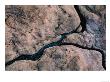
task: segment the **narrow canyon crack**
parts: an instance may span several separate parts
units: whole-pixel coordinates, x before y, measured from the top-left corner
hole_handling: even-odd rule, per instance
[[[68,32],[70,33],[66,33],[59,35],[61,36],[60,40],[59,40],[55,42],[53,42],[42,47],[39,51],[35,53],[30,55],[31,54],[23,54],[14,59],[9,61],[5,63],[5,67],[6,66],[10,65],[16,61],[23,60],[33,60],[31,61],[39,60],[42,56],[45,50],[45,49],[56,46],[68,45],[72,45],[82,49],[93,50],[100,52],[102,55],[102,65],[104,68],[105,69],[106,69],[105,62],[105,58],[104,54],[105,54],[103,50],[94,48],[92,46],[91,48],[82,46],[78,44],[72,43],[61,42],[64,40],[62,39],[65,39],[67,35],[74,33],[80,33],[78,32],[77,31],[77,30],[80,26],[79,24],[78,28],[74,31]]]
[[[82,46],[78,44],[72,43],[67,43],[62,41],[68,36],[66,35],[69,35],[75,33],[84,33],[82,32],[86,31],[86,20],[82,15],[79,10],[77,6],[74,6],[80,18],[81,22],[77,28],[77,29],[70,32],[64,33],[59,36],[60,38],[58,41],[54,42],[48,44],[43,46],[39,51],[34,53],[35,54],[22,54],[14,59],[9,61],[5,63],[5,66],[8,66],[12,64],[17,61],[24,60],[32,60],[33,61],[40,60],[41,56],[42,57],[45,50],[45,49],[56,46],[68,45],[72,45],[82,49],[93,50],[100,52],[102,55],[102,65],[105,70],[106,70],[106,63],[105,58],[106,60],[105,56],[105,52],[103,50],[96,48],[92,47],[90,48],[86,46]],[[80,26],[82,26],[82,28],[81,32],[79,32],[77,31]],[[66,13],[66,11],[63,12]],[[59,24],[58,27],[60,26]]]
[[[77,29],[74,31],[72,31],[68,33],[64,33],[60,35],[61,37],[58,41],[50,43],[42,47],[39,51],[35,53],[30,55],[31,54],[22,54],[16,58],[12,60],[5,63],[5,66],[7,66],[15,62],[15,61],[24,60],[33,60],[34,61],[40,59],[42,57],[44,50],[50,47],[57,46],[61,46],[62,44],[63,39],[65,39],[67,35],[74,33],[78,33],[77,30]],[[80,26],[79,24],[78,29]]]

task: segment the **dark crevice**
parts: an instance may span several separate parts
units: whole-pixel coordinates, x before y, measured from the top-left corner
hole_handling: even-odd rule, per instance
[[[74,7],[77,12],[79,16],[81,21],[82,31],[81,32],[87,31],[86,30],[86,19],[81,13],[78,6],[76,4]]]
[[[68,44],[71,45],[69,44],[74,45],[78,47],[83,49],[94,50],[99,51],[102,55],[102,65],[105,70],[106,70],[106,58],[105,54],[103,50],[92,47],[90,48],[81,46],[77,44],[71,43],[65,43],[67,46]],[[78,6],[79,5],[74,5],[74,7],[77,12],[79,16],[81,21],[80,25],[82,26],[82,31],[81,32],[87,31],[86,27],[86,23],[87,23],[86,19],[81,12]]]
[[[30,60],[34,61],[40,59],[41,58],[43,54],[45,49],[50,47],[57,46],[61,46],[63,39],[65,39],[67,35],[74,33],[78,33],[77,30],[77,29],[73,32],[74,31],[72,31],[68,33],[65,33],[61,34],[61,36],[60,40],[59,40],[55,42],[53,42],[42,47],[39,51],[34,54],[28,55],[30,54],[22,54],[16,58],[12,60],[5,63],[5,66],[7,66],[15,62],[15,61],[24,60]],[[77,28],[79,28],[80,24],[79,26]]]
[[[106,66],[105,62],[106,64],[105,59],[105,54],[103,50],[94,48],[92,46],[91,48],[82,46],[78,44],[72,43],[63,43],[62,41],[65,37],[66,36],[61,37],[64,38],[59,40],[60,41],[49,43],[51,44],[46,45],[40,49],[37,53],[30,55],[27,54],[21,55],[16,58],[12,60],[7,62],[5,65],[6,66],[7,66],[15,62],[15,61],[24,60],[33,60],[31,61],[39,60],[42,56],[44,52],[44,50],[50,47],[57,46],[70,45],[72,45],[82,49],[93,50],[100,52],[102,55],[102,65],[106,71]]]
[[[105,52],[102,50],[97,48],[91,47],[92,48],[82,46],[78,44],[72,43],[61,43],[61,45],[72,45],[82,49],[93,50],[100,52],[102,56],[102,65],[105,70],[106,70],[106,63],[105,58],[106,60],[105,56]]]
[[[39,51],[33,54],[19,54],[21,55],[16,58],[5,63],[5,66],[11,65],[13,63],[20,60],[30,60],[34,61],[38,60],[42,57],[45,50],[45,49],[55,46],[72,45],[82,49],[93,50],[100,52],[102,55],[102,65],[105,70],[106,70],[106,63],[105,58],[106,60],[105,55],[105,54],[103,50],[91,47],[92,48],[82,46],[78,44],[72,43],[66,43],[62,41],[66,38],[67,35],[74,33],[81,33],[85,31],[86,31],[86,20],[82,14],[81,14],[79,9],[78,6],[74,6],[80,18],[81,22],[81,24],[80,24],[79,25],[76,30],[74,30],[70,32],[64,33],[60,35],[61,37],[58,41],[54,42],[48,44],[43,46]],[[82,26],[82,31],[81,32],[77,32],[78,28],[80,27],[80,25]],[[65,11],[64,11],[65,13],[67,12]],[[60,26],[59,24],[58,26]]]
[[[90,48],[86,47],[73,43],[66,43],[62,42],[63,40],[64,39],[65,39],[67,35],[74,33],[79,33],[77,31],[78,27],[75,31],[72,31],[68,33],[61,34],[61,36],[60,40],[59,40],[55,42],[53,42],[42,47],[39,51],[34,54],[28,55],[30,54],[23,54],[14,59],[10,61],[6,62],[5,66],[7,66],[15,62],[15,61],[24,60],[30,60],[34,61],[39,60],[42,56],[45,50],[45,49],[55,46],[69,45],[77,46],[76,47],[89,50],[94,50],[100,52],[102,55],[102,65],[104,68],[105,69],[106,69],[105,62],[105,58],[104,54],[106,53],[102,52],[104,51],[99,49],[94,48]],[[79,24],[78,28],[80,26]]]

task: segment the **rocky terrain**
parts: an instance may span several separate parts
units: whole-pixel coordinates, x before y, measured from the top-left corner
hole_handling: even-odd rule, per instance
[[[60,5],[10,5],[6,5],[5,8],[5,61],[5,70],[12,71],[27,71],[31,70],[40,71],[102,71],[106,70],[106,7],[103,5],[72,5],[64,5],[66,6]]]

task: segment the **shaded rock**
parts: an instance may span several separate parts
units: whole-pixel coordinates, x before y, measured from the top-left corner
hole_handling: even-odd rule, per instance
[[[86,20],[86,28],[87,32],[94,35],[95,39],[95,41],[94,46],[98,48],[103,49],[105,52],[106,48],[106,44],[105,46],[106,42],[106,33],[105,32],[106,28],[106,24],[105,20],[106,18],[105,17],[106,11],[105,6],[78,6],[81,13],[82,13]],[[96,13],[100,13],[100,15],[98,14]]]
[[[104,5],[87,5],[85,6],[87,10],[94,13],[99,14],[101,13],[101,11],[105,10],[106,6]]]

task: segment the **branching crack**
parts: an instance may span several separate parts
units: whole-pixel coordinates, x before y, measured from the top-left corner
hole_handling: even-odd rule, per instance
[[[72,45],[82,49],[93,50],[100,52],[102,55],[102,65],[105,70],[106,70],[106,66],[105,62],[106,64],[105,59],[106,59],[105,56],[105,52],[103,50],[92,47],[91,48],[82,46],[78,44],[72,43],[67,43],[62,41],[68,36],[66,35],[69,35],[73,33],[83,33],[83,30],[84,32],[86,28],[85,25],[86,22],[84,21],[82,21],[86,19],[81,20],[83,19],[82,18],[81,13],[79,15],[81,22],[77,28],[77,29],[72,31],[68,33],[64,33],[60,35],[61,37],[58,41],[54,42],[48,44],[43,46],[39,51],[33,54],[22,54],[14,59],[9,61],[5,63],[5,67],[6,66],[10,65],[16,61],[23,60],[32,60],[33,61],[40,60],[41,56],[42,57],[45,50],[45,49],[56,46],[68,45]],[[80,25],[84,27],[83,28],[81,32],[79,32],[77,31],[80,26]],[[78,8],[79,7],[75,6],[76,11],[79,12]],[[64,12],[66,13],[65,10]]]

